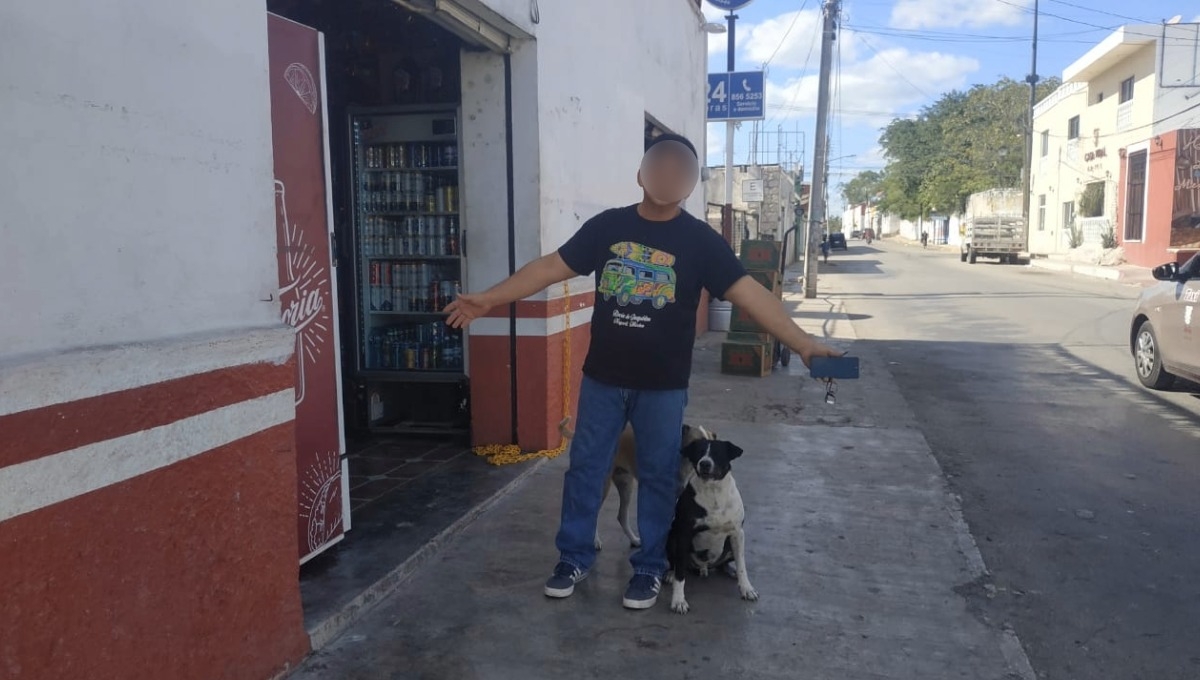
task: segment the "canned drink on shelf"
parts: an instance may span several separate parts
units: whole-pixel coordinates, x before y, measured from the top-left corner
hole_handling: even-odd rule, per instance
[[[369,268],[368,305],[371,310],[378,310],[378,298],[377,293],[380,277],[379,262],[371,262]]]
[[[442,158],[443,156],[443,165],[447,167],[454,167],[458,165],[457,152],[457,146],[453,143],[443,145]]]

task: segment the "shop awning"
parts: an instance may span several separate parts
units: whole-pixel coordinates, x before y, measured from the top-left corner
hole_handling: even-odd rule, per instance
[[[534,38],[530,33],[493,10],[479,0],[392,0],[397,4],[445,28],[469,43],[498,52],[510,52],[514,42]]]

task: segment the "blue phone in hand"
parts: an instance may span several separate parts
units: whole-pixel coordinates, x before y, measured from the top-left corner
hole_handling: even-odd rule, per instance
[[[840,357],[813,357],[810,362],[810,374],[812,378],[823,379],[848,380],[859,378],[859,357],[842,356]]]

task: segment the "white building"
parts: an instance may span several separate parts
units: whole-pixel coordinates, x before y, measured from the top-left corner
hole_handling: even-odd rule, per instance
[[[1187,47],[1189,55],[1196,44],[1195,25],[1130,25],[1121,27],[1065,69],[1061,86],[1034,108],[1034,156],[1030,208],[1030,250],[1035,256],[1066,252],[1075,244],[1088,243],[1098,246],[1115,229],[1121,154],[1126,147],[1168,130],[1184,127],[1196,114],[1191,97],[1197,90],[1177,87],[1181,67],[1194,83],[1194,58],[1178,59],[1176,51]],[[1162,39],[1166,31],[1173,35],[1167,40]]]
[[[735,210],[754,215],[750,237],[774,240],[780,240],[785,232],[796,224],[796,208],[801,200],[796,188],[797,174],[777,164],[764,165],[734,166],[733,171],[733,190],[731,204]],[[725,167],[710,167],[708,179],[705,183],[705,192],[710,208],[725,204]],[[757,195],[748,197],[745,192],[750,186],[757,186],[761,191],[761,197]]]
[[[310,650],[296,576],[305,525],[340,535],[351,523],[338,461],[342,426],[362,429],[369,377],[359,370],[362,269],[356,231],[349,112],[358,106],[444,106],[459,123],[433,132],[457,137],[466,290],[481,290],[566,240],[593,213],[641,198],[635,179],[647,131],[668,130],[690,136],[704,158],[706,39],[698,0],[540,3],[524,0],[186,2],[182,0],[67,1],[3,4],[0,13],[0,91],[4,91],[5,123],[0,129],[0,397],[0,546],[20,546],[0,561],[7,616],[0,617],[1,667],[30,678],[133,677],[149,669],[173,679],[276,677]],[[557,443],[562,401],[563,334],[570,332],[573,380],[586,350],[593,284],[573,280],[569,309],[556,289],[472,326],[462,396],[474,440],[540,448]],[[297,294],[282,284],[284,264],[293,250],[315,253],[314,266],[328,274],[305,308],[324,311],[325,344],[318,349],[330,381],[318,391],[302,374],[312,352],[282,320],[280,298]],[[297,462],[310,419],[297,416],[299,403],[325,402],[334,443],[321,471]],[[308,191],[282,191],[280,165],[296,166],[294,146],[307,148]],[[279,90],[311,135],[280,140]],[[326,225],[302,246],[281,238],[298,213]],[[317,471],[324,505],[297,508]],[[419,402],[433,400],[434,384],[396,384]],[[276,64],[280,30],[299,55]],[[687,206],[702,215],[705,201],[699,189]],[[268,9],[297,23],[268,20]]]

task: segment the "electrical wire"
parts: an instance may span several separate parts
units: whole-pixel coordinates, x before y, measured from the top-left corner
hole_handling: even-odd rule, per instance
[[[815,39],[810,44],[810,49],[800,72],[801,76],[797,80],[795,84],[795,89],[787,105],[778,108],[782,110],[786,110],[794,104],[799,95],[805,72],[807,72],[816,45],[823,37],[823,21],[817,23]],[[773,114],[766,122],[767,127],[775,120],[776,116]]]
[[[905,82],[917,92],[928,99],[933,99],[934,97],[914,83],[876,48],[860,34],[859,38],[876,56]]]
[[[809,0],[804,0],[801,6],[794,15],[791,23],[777,46],[770,56],[763,65],[763,70],[766,71],[785,43],[796,25],[800,16],[804,12]]]
[[[1048,0],[1057,4],[1100,14],[1144,24],[1155,23],[1134,17],[1124,15],[1069,2],[1065,0]]]
[[[1087,138],[1105,139],[1122,135],[1145,128],[1156,126],[1160,124],[1183,115],[1200,107],[1200,102],[1197,103],[1171,114],[1154,121],[1115,132],[1106,133],[1090,136]],[[1072,139],[1071,137],[1062,134],[1050,133],[1047,130],[1036,134],[1047,134],[1050,139]],[[1076,138],[1082,138],[1082,135]]]

